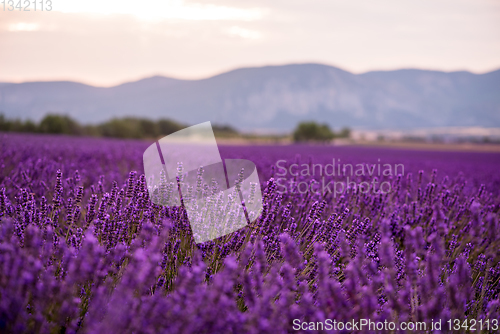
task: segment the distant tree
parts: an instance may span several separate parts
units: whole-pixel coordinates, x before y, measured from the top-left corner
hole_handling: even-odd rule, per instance
[[[30,120],[22,121],[18,119],[12,120],[10,120],[6,119],[4,115],[0,113],[0,131],[4,131],[27,132],[37,132],[38,128],[36,124]]]
[[[165,119],[162,119],[156,122],[148,119],[129,117],[125,118],[115,118],[98,126],[97,127],[98,131],[102,136],[124,138],[155,138],[159,136],[166,136],[185,127],[173,121]]]
[[[327,124],[319,124],[313,121],[303,122],[299,123],[294,131],[293,136],[295,142],[317,141],[324,142],[329,141],[334,138],[334,133],[332,132]]]
[[[88,136],[92,136],[96,137],[101,136],[100,130],[99,129],[99,125],[89,124],[85,124],[87,125],[81,125],[82,133],[83,135]]]
[[[236,129],[228,125],[221,125],[213,124],[212,127],[213,131],[215,136],[229,137],[233,137],[238,135],[239,133]]]
[[[139,129],[142,137],[155,138],[159,135],[159,127],[157,123],[148,119],[139,119],[138,122]]]
[[[5,117],[3,113],[0,113],[0,131],[10,131],[10,121],[8,121]]]
[[[349,128],[345,127],[341,129],[340,132],[336,133],[335,136],[335,137],[342,138],[349,138],[351,134],[351,130]]]
[[[36,124],[30,120],[26,120],[23,125],[23,132],[34,133],[32,132],[37,132],[38,128],[37,124]]]
[[[171,134],[184,128],[185,126],[182,125],[174,121],[166,119],[161,119],[157,121],[159,135],[165,136]]]
[[[38,127],[39,132],[45,133],[60,134],[66,134],[81,135],[83,131],[81,127],[78,123],[68,116],[64,115],[52,114],[48,114],[43,118]]]
[[[98,126],[99,131],[101,135],[106,137],[127,138],[143,138],[143,132],[141,128],[138,120],[133,118],[127,118],[121,119],[115,118]]]

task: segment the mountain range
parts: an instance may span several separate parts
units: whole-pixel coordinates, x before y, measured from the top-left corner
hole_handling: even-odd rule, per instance
[[[38,122],[48,112],[68,115],[83,123],[94,124],[116,117],[133,116],[155,119],[168,118],[188,124],[195,124],[209,120],[218,124],[227,124],[244,131],[290,131],[299,121],[312,120],[326,123],[335,128],[346,126],[354,128],[377,129],[409,129],[429,127],[468,126],[500,127],[500,70],[482,74],[476,74],[464,71],[447,72],[412,69],[405,69],[389,71],[375,71],[359,74],[354,74],[335,67],[319,64],[292,64],[280,66],[271,66],[237,69],[201,80],[185,80],[156,76],[111,87],[97,87],[68,81],[11,83],[0,83],[0,112],[9,118],[31,119]]]

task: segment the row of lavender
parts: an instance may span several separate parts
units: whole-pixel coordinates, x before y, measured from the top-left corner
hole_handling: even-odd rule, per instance
[[[453,332],[465,332],[476,321],[476,332],[495,332],[499,322],[500,239],[497,235],[500,204],[500,157],[494,154],[435,152],[411,152],[349,147],[222,147],[222,158],[246,158],[255,162],[260,173],[264,195],[262,215],[249,226],[217,240],[198,245],[194,243],[185,211],[178,207],[160,207],[150,202],[142,173],[141,156],[148,142],[61,137],[0,134],[0,332],[124,332],[157,333],[291,332],[295,329],[293,320],[316,322],[332,319],[342,322],[369,318],[372,322],[403,321],[426,322],[430,333],[430,321],[442,320],[444,333],[448,319],[461,319],[459,329]],[[278,159],[283,166],[331,162],[333,158],[352,163],[396,163],[405,165],[404,175],[385,178],[391,183],[391,192],[374,194],[351,190],[340,195],[280,191]],[[298,175],[294,181],[311,182],[309,175]]]

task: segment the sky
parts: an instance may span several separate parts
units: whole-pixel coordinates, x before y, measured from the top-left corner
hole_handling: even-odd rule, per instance
[[[483,73],[500,68],[500,0],[231,0],[43,0],[45,7],[42,12],[39,3],[35,12],[32,1],[27,11],[0,4],[0,82],[71,80],[99,86],[109,86],[154,75],[161,75],[184,79],[199,79],[237,68],[258,66],[313,62],[331,65],[356,73],[374,70],[389,70],[403,68],[416,68],[449,71],[462,70]]]

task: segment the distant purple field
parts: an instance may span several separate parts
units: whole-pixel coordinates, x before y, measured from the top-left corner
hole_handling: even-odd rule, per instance
[[[25,333],[79,332],[84,333],[286,333],[320,329],[338,331],[341,327],[329,328],[334,320],[340,325],[351,321],[370,320],[375,325],[393,321],[395,328],[386,332],[404,332],[403,323],[422,322],[428,326],[412,332],[431,332],[432,323],[440,322],[444,333],[474,332],[493,333],[499,328],[500,244],[498,216],[500,208],[500,154],[490,153],[424,151],[344,146],[220,146],[221,158],[244,158],[255,162],[260,176],[264,208],[260,217],[249,226],[213,241],[195,245],[184,208],[158,206],[150,201],[143,174],[142,153],[152,143],[145,141],[11,134],[0,134],[0,332]],[[354,184],[337,192],[309,191],[316,179],[315,189],[325,189],[324,184],[346,181],[346,173],[331,175],[338,165],[327,167],[334,160],[342,167],[352,165],[352,172],[346,172]],[[386,191],[362,190],[361,181],[371,185],[375,178],[387,184]],[[381,329],[366,326],[357,332],[377,332]]]

